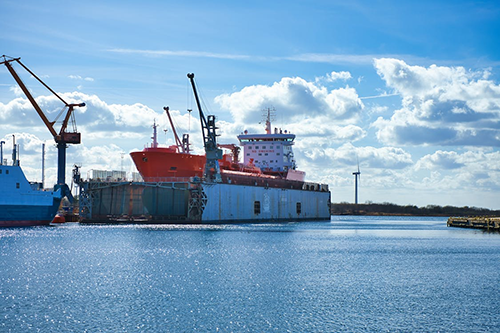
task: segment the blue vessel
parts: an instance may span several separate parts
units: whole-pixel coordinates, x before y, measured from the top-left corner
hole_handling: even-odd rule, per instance
[[[0,227],[36,226],[39,225],[49,225],[58,210],[61,200],[61,192],[59,188],[57,191],[45,191],[41,188],[41,184],[28,182],[17,160],[12,166],[0,164]]]

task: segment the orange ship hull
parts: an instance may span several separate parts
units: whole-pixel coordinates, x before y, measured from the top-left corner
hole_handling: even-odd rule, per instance
[[[130,154],[139,172],[146,182],[164,181],[168,178],[177,178],[202,177],[206,160],[206,156],[178,152],[173,149],[167,148],[147,148],[140,152],[132,152]]]

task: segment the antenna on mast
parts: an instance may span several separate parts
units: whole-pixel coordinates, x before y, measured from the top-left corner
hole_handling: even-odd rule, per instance
[[[275,113],[276,111],[274,107],[270,107],[272,108],[266,108],[262,110],[262,117],[266,124],[266,134],[271,134],[271,121],[274,121],[275,119]]]
[[[45,143],[42,143],[42,179],[41,181],[42,185],[42,189],[44,188],[45,178]]]

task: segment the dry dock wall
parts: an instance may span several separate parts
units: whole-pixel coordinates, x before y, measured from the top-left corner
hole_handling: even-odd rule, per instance
[[[173,220],[185,220],[187,217],[187,207],[189,195],[189,184],[184,182],[155,183],[139,182],[87,182],[82,185],[82,190],[80,196],[80,207],[79,211],[83,222],[98,222],[102,223],[121,222],[143,222]]]
[[[326,191],[310,191],[287,189],[268,188],[264,187],[223,184],[203,184],[203,190],[206,194],[207,200],[206,204],[202,217],[202,222],[213,222],[252,221],[260,220],[267,221],[276,221],[321,220],[330,218],[330,192]]]
[[[305,190],[276,188],[268,187],[245,185],[180,182],[159,183],[137,182],[88,182],[83,184],[82,191],[80,195],[80,215],[85,223],[218,223],[268,221],[324,220],[330,218],[330,193],[326,187],[308,185],[304,186]]]

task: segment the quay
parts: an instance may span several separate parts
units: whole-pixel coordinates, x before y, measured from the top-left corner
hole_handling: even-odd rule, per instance
[[[447,223],[447,227],[453,227],[468,228],[481,229],[489,231],[500,231],[500,217],[481,216],[479,217],[449,217]]]

